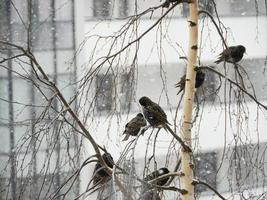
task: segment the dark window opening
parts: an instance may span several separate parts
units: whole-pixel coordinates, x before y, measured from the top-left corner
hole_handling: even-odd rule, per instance
[[[97,111],[110,111],[112,107],[112,100],[113,82],[113,76],[110,74],[98,74],[96,77],[96,105]]]
[[[127,17],[128,16],[128,12],[129,6],[128,0],[120,0],[119,3],[119,16],[122,17]]]
[[[254,188],[261,187],[265,184],[267,179],[266,176],[267,168],[266,161],[267,157],[266,153],[267,143],[261,143],[257,144],[251,144],[236,146],[232,149],[229,159],[230,163],[227,175],[228,174],[230,178],[232,186],[236,189],[250,189]]]
[[[111,0],[94,0],[94,8],[93,13],[94,17],[105,18],[107,18],[111,16]]]
[[[132,74],[130,71],[129,73],[125,73],[121,75],[121,84],[120,95],[119,102],[120,100],[121,111],[129,111],[131,107],[131,103],[133,98],[133,91],[134,93],[133,86],[133,79]]]
[[[233,0],[235,1],[229,1],[231,5],[230,6],[231,13],[234,15],[254,15],[258,13],[259,14],[264,14],[264,10],[261,8],[266,6],[264,6],[264,0],[254,1],[250,0],[252,1],[237,0]]]
[[[194,173],[196,178],[203,181],[216,188],[216,178],[217,158],[217,154],[214,152],[210,152],[206,153],[202,153],[195,156],[194,161],[195,168],[194,169]],[[200,184],[195,187],[195,191],[196,193],[200,193],[206,191],[208,191],[208,188],[205,186]]]

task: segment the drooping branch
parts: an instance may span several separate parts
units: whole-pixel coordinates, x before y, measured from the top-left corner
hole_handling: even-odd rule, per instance
[[[34,65],[41,74],[43,78],[55,93],[55,94],[61,101],[65,107],[65,111],[66,111],[70,114],[81,129],[83,133],[84,138],[85,137],[89,140],[93,147],[96,153],[96,155],[102,165],[105,166],[108,171],[108,173],[112,174],[112,171],[107,165],[103,159],[100,152],[98,145],[89,132],[85,127],[79,118],[70,106],[69,104],[59,89],[56,85],[48,76],[45,72],[32,53],[20,46],[12,43],[0,40],[0,43],[13,47],[19,50],[32,61]]]
[[[171,7],[153,24],[145,31],[141,34],[135,39],[124,46],[119,50],[116,52],[112,54],[111,53],[111,49],[110,49],[108,54],[105,56],[99,58],[91,65],[94,66],[99,60],[104,59],[104,60],[97,65],[93,71],[90,71],[90,73],[86,74],[84,78],[85,80],[83,84],[85,84],[89,79],[94,72],[95,72],[102,66],[107,62],[110,62],[110,60],[114,60],[116,57],[127,49],[134,44],[138,42],[145,36],[161,22],[168,14],[171,11],[181,2],[177,1]],[[187,2],[190,3],[190,1]]]
[[[220,76],[221,77],[225,78],[228,82],[234,85],[239,88],[242,92],[252,99],[254,102],[260,106],[265,110],[267,110],[267,106],[263,104],[259,101],[258,101],[256,97],[251,94],[241,86],[239,84],[227,77],[223,74],[219,72],[213,68],[209,66],[201,66],[202,69],[205,69],[210,71]]]
[[[198,12],[199,16],[200,14],[204,14],[208,15],[210,19],[211,19],[213,23],[216,28],[217,31],[220,36],[223,43],[226,49],[228,49],[227,43],[226,42],[219,28],[219,27],[211,14],[207,11],[203,10],[199,10]]]
[[[223,200],[225,200],[227,199],[223,197],[217,190],[207,183],[203,181],[199,180],[193,180],[192,184],[195,185],[200,184],[204,185],[214,192],[217,196]]]

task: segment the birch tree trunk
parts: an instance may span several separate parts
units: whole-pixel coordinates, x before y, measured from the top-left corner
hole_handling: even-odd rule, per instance
[[[198,0],[192,0],[192,3],[189,4],[189,45],[188,60],[186,76],[186,82],[184,99],[183,104],[183,122],[181,130],[181,136],[184,141],[191,147],[192,143],[191,141],[192,135],[191,137],[192,119],[192,112],[194,100],[195,87],[195,79],[196,73],[194,69],[196,67],[197,59],[198,30]],[[189,192],[183,195],[182,200],[193,200],[194,196],[194,187],[192,183],[193,179],[193,172],[192,153],[187,152],[182,149],[181,152],[181,169],[184,174],[181,178],[181,188],[186,190]]]

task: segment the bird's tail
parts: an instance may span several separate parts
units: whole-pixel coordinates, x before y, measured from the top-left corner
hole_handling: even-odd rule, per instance
[[[129,139],[130,135],[124,132],[123,134],[126,134],[123,140],[121,141],[127,141]]]
[[[222,61],[219,59],[214,62],[214,63],[218,64]]]
[[[177,94],[178,95],[183,91],[185,90],[182,88],[181,87]]]
[[[170,132],[173,136],[181,145],[184,149],[185,151],[192,152],[191,148],[187,145],[185,143],[178,135],[174,133],[174,132],[170,127],[168,124],[165,124],[164,128],[168,130],[168,132]]]

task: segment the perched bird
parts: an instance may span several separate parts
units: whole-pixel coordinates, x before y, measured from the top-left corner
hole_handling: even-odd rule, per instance
[[[93,175],[93,183],[94,185],[98,184],[102,184],[106,182],[110,179],[110,175],[109,175],[104,167],[98,162],[97,162],[95,166],[94,172]],[[113,168],[114,163],[115,165],[112,155],[108,153],[104,153],[102,156],[103,160],[104,160],[108,167]]]
[[[159,105],[148,98],[149,97],[144,96],[139,99],[139,102],[142,107],[143,113],[145,118],[153,128],[160,128],[165,127],[166,124],[170,124],[169,123],[167,120],[167,115]]]
[[[165,167],[164,167],[155,171],[150,174],[147,175],[144,179],[144,181],[152,181],[152,185],[153,184],[157,185],[162,186],[166,184],[170,178],[171,177],[164,178],[153,182],[153,180],[154,180],[163,175],[165,175],[169,173],[169,170]],[[141,194],[143,195],[141,199],[144,200],[159,200],[161,199],[158,192],[158,188],[153,188],[153,186],[149,184],[143,184],[142,190]]]
[[[142,197],[139,199],[144,200],[161,200],[160,196],[159,195],[158,191],[154,190],[147,190],[149,191],[145,191],[141,193]]]
[[[240,61],[243,57],[243,55],[246,51],[246,49],[245,47],[241,45],[236,45],[238,46],[231,46],[227,49],[226,49],[220,54],[219,55],[218,60],[214,62],[217,64],[218,64],[223,61],[231,63],[236,63]]]
[[[195,84],[195,88],[197,88],[201,86],[204,82],[205,78],[205,73],[200,70],[197,70],[196,75]],[[180,80],[175,86],[176,87],[180,87],[180,89],[177,94],[177,95],[184,90],[186,81],[186,75],[182,76]]]
[[[170,171],[169,172],[168,168],[164,167],[162,168],[161,168],[155,171],[148,175],[143,179],[146,181],[151,181],[163,175],[165,175],[169,173]],[[164,178],[160,180],[158,180],[152,183],[154,184],[162,186],[166,184],[168,181],[170,177],[165,177],[167,178]]]
[[[123,140],[124,141],[129,140],[127,139],[131,136],[137,136],[142,126],[143,127],[147,125],[145,124],[147,124],[145,119],[142,113],[139,113],[125,125],[125,129],[123,133],[123,134],[127,134],[126,135]]]
[[[172,134],[173,137],[181,144],[185,151],[190,152],[192,152],[191,148],[186,144],[184,142],[178,135],[174,133],[174,131],[169,127],[170,123],[168,122],[166,113],[163,110],[159,105],[148,98],[149,97],[144,96],[139,99],[139,102],[142,107],[143,113],[145,118],[153,128],[163,128]]]
[[[162,7],[165,8],[169,8],[170,4],[177,2],[178,4],[181,3],[189,3],[192,1],[188,0],[167,0],[163,3]]]

